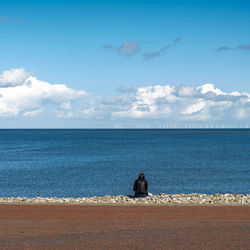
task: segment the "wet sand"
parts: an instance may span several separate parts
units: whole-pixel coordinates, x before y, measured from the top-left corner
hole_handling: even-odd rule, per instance
[[[249,249],[250,243],[250,206],[231,206],[229,207],[215,206],[131,206],[59,205],[24,205],[4,204],[0,206],[0,248],[3,249]]]

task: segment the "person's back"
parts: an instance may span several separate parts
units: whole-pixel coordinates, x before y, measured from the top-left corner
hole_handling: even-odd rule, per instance
[[[143,173],[140,173],[138,179],[134,182],[134,186],[133,190],[135,191],[135,196],[146,196],[148,193],[148,184]]]

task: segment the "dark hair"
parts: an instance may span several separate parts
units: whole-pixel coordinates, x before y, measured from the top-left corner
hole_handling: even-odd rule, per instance
[[[144,173],[140,173],[138,177],[140,179],[144,179],[145,177]]]

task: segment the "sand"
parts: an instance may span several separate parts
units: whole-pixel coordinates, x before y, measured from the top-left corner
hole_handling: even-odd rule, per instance
[[[249,249],[250,243],[250,206],[235,206],[228,207],[218,206],[122,206],[69,205],[24,205],[4,204],[0,206],[0,248],[3,249]]]

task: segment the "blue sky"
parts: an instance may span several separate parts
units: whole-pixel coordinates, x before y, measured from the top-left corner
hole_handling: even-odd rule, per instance
[[[178,88],[182,86],[192,86],[196,88],[210,82],[224,93],[236,91],[241,94],[250,92],[250,28],[250,1],[222,1],[166,1],[133,0],[101,1],[54,1],[0,1],[0,30],[1,34],[0,47],[0,72],[5,91],[9,81],[3,76],[3,72],[7,71],[11,74],[28,74],[35,78],[52,85],[62,84],[75,91],[84,91],[88,103],[99,103],[92,118],[74,115],[58,119],[65,119],[66,126],[96,126],[94,120],[100,119],[99,124],[110,126],[115,123],[137,124],[139,119],[164,122],[181,121],[197,122],[197,117],[193,119],[178,117],[173,117],[167,113],[157,114],[154,108],[145,116],[141,114],[116,117],[113,112],[126,112],[117,108],[116,103],[126,99],[127,113],[137,107],[132,107],[138,95],[138,89],[157,85]],[[2,104],[4,111],[0,117],[3,126],[15,126],[9,121],[14,118],[16,126],[38,126],[48,119],[44,113],[47,108],[44,95],[39,102],[40,106],[25,110],[20,108],[20,104],[10,103],[9,99]],[[226,112],[215,122],[240,122]],[[31,112],[41,110],[36,117],[22,119],[24,112]],[[68,108],[73,112],[73,99],[67,100],[55,104],[69,103]],[[201,122],[213,120],[213,115],[210,107],[211,116],[202,117]],[[198,105],[201,100],[197,98],[184,105]],[[49,118],[57,127],[60,123],[53,114]],[[10,114],[6,111],[11,107],[7,105],[14,105],[16,111]],[[238,109],[243,110],[247,114],[249,109],[241,105]],[[86,107],[86,103],[79,103],[79,99],[76,106]],[[174,110],[169,103],[164,108]],[[248,122],[249,117],[244,115],[244,123]],[[143,109],[148,101],[143,100]],[[13,69],[24,69],[19,73]],[[185,113],[181,105],[180,114]],[[15,83],[15,87],[25,83]],[[107,106],[111,99],[113,104]],[[16,99],[22,100],[20,96]]]

